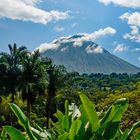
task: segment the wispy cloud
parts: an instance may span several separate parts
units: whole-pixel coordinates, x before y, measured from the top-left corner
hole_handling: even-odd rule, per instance
[[[138,12],[136,12],[130,13],[127,12],[122,15],[120,17],[121,20],[126,20],[129,25],[133,25],[138,26],[140,27],[140,13]]]
[[[130,25],[131,31],[130,33],[126,33],[123,37],[125,38],[123,39],[128,39],[134,42],[140,43],[140,37],[139,28],[136,26],[131,26]]]
[[[81,33],[79,34],[83,36],[80,38],[76,38],[75,41],[74,45],[79,46],[81,46],[82,45],[84,41],[95,40],[101,37],[109,35],[113,35],[117,32],[116,31],[114,28],[108,27],[103,29],[99,29],[99,30],[94,32],[90,34],[85,33]]]
[[[111,3],[117,5],[125,7],[134,8],[139,8],[140,6],[140,1],[138,0],[97,0],[100,2],[106,5],[111,4]]]
[[[58,49],[61,44],[64,43],[73,43],[73,47],[81,47],[83,43],[83,42],[88,41],[93,41],[101,37],[109,35],[113,35],[117,32],[116,31],[114,28],[108,27],[104,29],[99,29],[99,30],[94,32],[90,34],[86,33],[81,33],[77,34],[77,37],[70,36],[62,37],[59,38],[49,43],[44,43],[40,45],[37,49],[39,49],[40,52],[43,52],[47,50],[54,50]],[[99,47],[96,49],[93,50],[97,52],[100,50],[101,53],[101,48]],[[89,48],[88,49],[89,51]]]
[[[40,51],[40,53],[41,53],[48,50],[57,50],[59,48],[59,44],[55,44],[54,42],[49,42],[51,43],[45,43],[41,44],[38,48],[35,49]]]
[[[65,30],[65,28],[60,26],[55,26],[54,29],[54,31],[59,32],[61,32]]]
[[[120,17],[121,20],[126,20],[128,25],[130,26],[131,30],[131,32],[130,33],[126,33],[123,37],[125,38],[123,39],[128,39],[134,42],[140,43],[140,35],[139,31],[140,25],[140,13],[139,12],[135,12],[133,13],[125,13],[122,15]]]
[[[46,11],[41,9],[37,6],[41,0],[0,0],[0,18],[8,18],[14,20],[31,21],[31,22],[45,24],[45,25],[49,22],[54,20],[58,21],[59,20],[63,20],[67,18],[69,18],[69,13],[68,11],[64,12],[60,12],[55,10],[50,11]]]
[[[139,62],[140,61],[140,57],[138,57]]]
[[[128,50],[128,46],[126,46],[123,44],[117,44],[117,45],[113,51],[114,53],[118,53],[123,52],[127,50]]]

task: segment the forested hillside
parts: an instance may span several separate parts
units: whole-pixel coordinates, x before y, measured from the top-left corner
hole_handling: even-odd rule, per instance
[[[100,120],[105,114],[105,113],[110,107],[117,100],[122,98],[125,99],[123,103],[126,104],[130,103],[126,112],[124,108],[125,116],[124,114],[121,122],[120,123],[120,129],[125,130],[126,128],[130,129],[135,122],[139,121],[140,111],[140,73],[134,74],[126,74],[128,73],[118,74],[114,73],[107,75],[99,73],[95,74],[80,74],[77,72],[67,72],[66,68],[60,65],[58,66],[54,64],[52,60],[46,57],[41,56],[38,51],[33,52],[29,52],[25,46],[17,47],[15,43],[13,46],[9,44],[9,53],[5,52],[0,52],[0,130],[1,134],[6,133],[2,131],[7,128],[5,128],[2,126],[11,125],[20,130],[23,131],[20,125],[19,125],[15,116],[16,112],[13,104],[8,104],[13,103],[19,106],[28,118],[32,126],[36,128],[41,128],[49,130],[50,133],[56,136],[63,133],[62,131],[57,132],[59,129],[56,124],[59,120],[58,116],[66,111],[66,107],[64,107],[65,101],[69,102],[70,105],[80,106],[81,104],[85,105],[84,99],[90,100],[95,107]],[[14,113],[14,115],[10,109],[11,106]],[[62,113],[58,112],[58,108]],[[58,115],[54,115],[57,111]],[[67,132],[70,131],[66,127]],[[57,139],[56,137],[52,139]],[[23,133],[25,135],[27,134]]]

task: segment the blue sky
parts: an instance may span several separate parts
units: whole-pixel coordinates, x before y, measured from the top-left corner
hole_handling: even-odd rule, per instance
[[[0,51],[8,51],[8,44],[17,43],[18,46],[24,45],[28,47],[31,51],[45,43],[51,42],[55,39],[63,36],[67,36],[79,33],[87,33],[87,39],[91,39],[115,55],[120,57],[129,62],[139,67],[140,67],[140,31],[139,33],[140,25],[140,0],[77,0],[0,0]]]

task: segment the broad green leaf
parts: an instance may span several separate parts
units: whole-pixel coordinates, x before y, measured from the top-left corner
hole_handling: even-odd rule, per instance
[[[69,140],[69,135],[66,131],[65,133],[59,136],[58,139],[59,140]]]
[[[18,119],[19,124],[25,128],[26,128],[25,124],[27,123],[28,119],[24,114],[20,108],[16,105],[13,103],[11,103],[9,104],[11,109],[14,113]]]
[[[81,100],[86,113],[90,124],[93,132],[97,132],[98,128],[99,130],[100,124],[99,119],[96,111],[95,108],[94,104],[88,99],[86,95],[82,94],[80,94],[80,98]]]
[[[117,111],[116,109],[115,111],[115,107],[112,105],[108,110],[104,116],[101,120],[100,123],[101,125],[98,131],[98,135],[102,135],[103,131],[104,132],[108,125],[111,121],[112,119],[115,115]]]
[[[83,125],[85,126],[87,124],[88,120],[85,110],[82,104],[79,109],[81,113],[81,115],[79,119],[81,120]]]
[[[107,139],[113,139],[115,136],[119,128],[119,124],[122,118],[123,113],[127,110],[128,106],[128,100],[125,98],[121,98],[123,99],[118,99],[113,105],[116,111],[115,115],[114,116],[111,121],[106,128],[105,132],[104,133],[104,137]]]
[[[80,128],[77,128],[78,132],[76,133],[78,133],[77,136],[78,134],[77,139],[80,140],[85,140],[84,137],[86,133],[85,132],[85,128],[83,124],[82,123],[81,121],[81,125],[80,123],[78,127]],[[78,129],[79,129],[80,130],[78,130]],[[86,138],[87,138],[87,137],[86,136]]]
[[[18,119],[19,124],[24,128],[28,135],[31,140],[37,140],[35,136],[33,134],[31,130],[28,118],[27,118],[19,107],[13,103],[8,104],[10,105],[10,107]]]
[[[69,114],[69,104],[67,100],[65,102],[65,115],[68,116]]]
[[[70,140],[74,140],[78,135],[77,135],[81,127],[82,123],[81,121],[77,119],[78,120],[75,120],[73,121],[71,126],[70,129],[69,134],[69,138]]]
[[[72,123],[71,128],[70,126],[69,137],[70,140],[74,140],[76,136],[77,127],[77,123],[75,119]]]
[[[11,126],[4,126],[5,131],[6,131],[9,136],[11,140],[26,140],[24,136],[22,135],[20,131],[19,131],[15,128]]]
[[[107,127],[105,131],[103,136],[104,136],[105,139],[111,139],[115,138],[115,136],[118,130],[119,124],[121,122],[111,122]]]
[[[64,116],[63,119],[63,126],[64,130],[68,132],[70,128],[70,120],[69,116]]]
[[[107,111],[104,116],[101,120],[100,123],[101,125],[105,123],[110,121],[114,116],[116,112],[115,113],[115,109],[114,106],[111,106]]]
[[[127,110],[128,106],[128,100],[125,98],[123,98],[118,100],[113,104],[115,107],[117,111],[118,108],[118,110],[115,115],[113,119],[113,122],[121,121],[122,116],[125,111]]]
[[[81,120],[77,119],[76,122],[77,120],[77,126],[76,133],[77,135],[79,131],[82,125],[82,124]]]

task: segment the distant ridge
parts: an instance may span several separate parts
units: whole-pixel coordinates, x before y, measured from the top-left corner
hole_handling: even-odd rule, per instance
[[[93,73],[98,73],[109,74],[114,72],[117,73],[128,73],[128,74],[132,73],[132,74],[140,72],[140,68],[137,67],[125,61],[118,57],[113,55],[103,48],[98,45],[92,41],[81,40],[84,35],[80,34],[76,34],[78,35],[75,35],[67,37],[62,37],[58,39],[55,40],[49,44],[45,44],[39,48],[41,50],[41,54],[45,56],[49,57],[55,61],[53,62],[57,65],[64,65],[67,69],[69,71],[76,71],[80,73],[88,73],[86,74]]]

